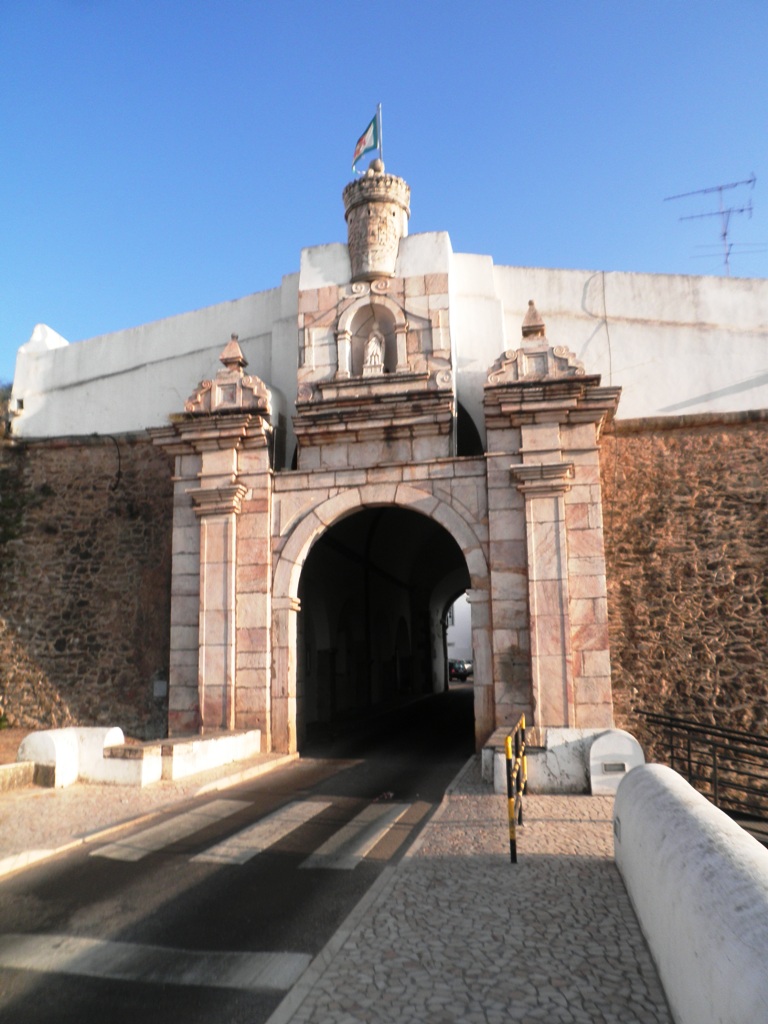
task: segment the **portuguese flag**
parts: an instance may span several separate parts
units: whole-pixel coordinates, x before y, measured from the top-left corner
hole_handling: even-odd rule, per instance
[[[380,134],[378,122],[378,111],[356,143],[352,164],[353,171],[357,162],[362,156],[371,151],[379,149],[380,141]]]

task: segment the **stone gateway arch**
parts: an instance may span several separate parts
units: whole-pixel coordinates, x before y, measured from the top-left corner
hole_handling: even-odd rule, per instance
[[[303,251],[294,328],[285,326],[272,362],[295,362],[295,394],[286,396],[267,379],[251,375],[235,334],[221,353],[221,370],[201,382],[170,425],[150,432],[174,459],[174,496],[169,733],[259,728],[267,750],[294,751],[315,722],[441,690],[446,684],[445,613],[453,598],[466,591],[471,607],[476,743],[480,746],[495,729],[513,723],[522,710],[540,728],[605,729],[613,724],[598,446],[603,425],[615,414],[620,389],[602,386],[563,345],[552,345],[533,301],[517,325],[518,336],[502,349],[460,407],[458,379],[463,370],[451,329],[469,315],[458,284],[455,257],[439,235],[407,236],[411,194],[407,184],[377,162],[344,190],[349,242]],[[284,436],[295,436],[295,453],[279,453]],[[289,409],[293,432],[282,429]]]
[[[273,650],[274,681],[280,680],[279,692],[287,697],[288,704],[273,703],[273,723],[290,733],[295,723],[309,720],[295,705],[300,692],[296,638],[298,609],[304,610],[303,601],[297,601],[304,567],[311,547],[335,530],[334,546],[344,562],[351,560],[362,566],[362,574],[374,574],[373,586],[344,573],[353,599],[357,594],[363,604],[371,600],[370,591],[376,592],[375,607],[366,613],[374,622],[361,622],[363,693],[358,696],[360,710],[442,690],[447,671],[443,644],[446,608],[458,594],[468,590],[473,603],[473,646],[484,668],[490,666],[489,632],[478,609],[488,604],[488,569],[475,528],[455,509],[432,493],[428,479],[422,486],[373,482],[328,498],[311,508],[289,532],[274,572],[275,591],[287,595],[280,622],[273,620],[273,640],[283,642]],[[312,649],[318,661],[325,651],[334,659],[347,653],[333,644],[333,627],[324,647],[305,636],[305,649]],[[333,689],[333,667],[326,665],[325,670],[312,673],[326,690]],[[317,598],[324,608],[329,604],[322,592],[338,590],[337,576],[318,589]],[[362,544],[347,527],[367,513],[370,521],[361,524]],[[364,557],[375,527],[381,535],[374,557]],[[476,698],[476,721],[488,719],[483,699]],[[305,664],[301,675],[306,681],[311,673]],[[485,695],[485,687],[478,686],[477,695]],[[478,678],[490,679],[478,668]],[[405,646],[399,643],[405,630]],[[344,594],[337,603],[344,606]]]

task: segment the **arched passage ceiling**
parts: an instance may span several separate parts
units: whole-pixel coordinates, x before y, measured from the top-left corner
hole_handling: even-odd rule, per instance
[[[364,564],[401,585],[412,586],[431,592],[449,575],[461,574],[465,578],[464,587],[471,585],[466,564],[458,545],[448,532],[428,518],[408,510],[384,507],[365,509],[333,525],[312,548],[305,568],[313,575],[324,568],[331,552],[354,562]]]

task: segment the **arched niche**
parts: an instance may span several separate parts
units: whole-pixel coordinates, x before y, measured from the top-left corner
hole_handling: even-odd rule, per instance
[[[404,372],[408,369],[406,344],[407,338],[407,322],[404,311],[396,302],[387,296],[372,292],[359,299],[344,311],[339,320],[337,334],[338,378],[363,377],[366,347],[373,331],[377,331],[383,336],[382,373]]]

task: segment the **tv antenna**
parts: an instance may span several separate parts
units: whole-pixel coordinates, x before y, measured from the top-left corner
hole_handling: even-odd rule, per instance
[[[712,217],[719,217],[721,228],[720,232],[723,249],[726,274],[730,277],[730,255],[734,244],[728,241],[730,219],[732,215],[747,213],[751,219],[752,209],[751,197],[746,205],[725,207],[723,193],[728,190],[749,186],[750,190],[755,188],[756,178],[754,171],[749,179],[720,185],[666,197],[664,201],[668,201],[717,193],[719,198],[719,210],[683,216],[678,220],[702,219]]]

